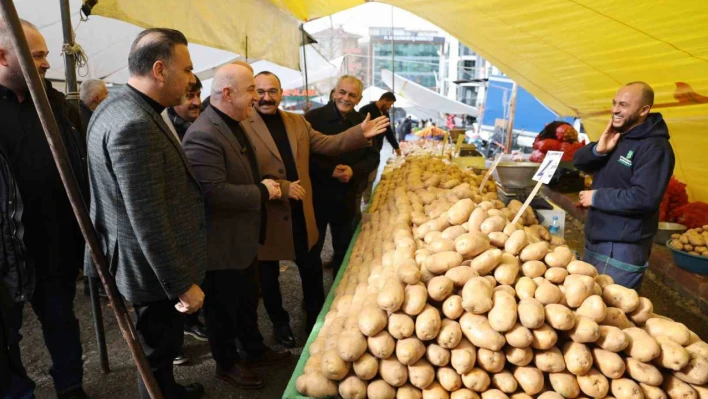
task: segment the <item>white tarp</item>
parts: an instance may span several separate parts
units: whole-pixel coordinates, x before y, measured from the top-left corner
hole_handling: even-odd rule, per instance
[[[461,115],[468,115],[476,117],[479,115],[479,109],[448,98],[444,96],[396,74],[395,77],[395,94],[397,98],[404,99],[421,108],[434,112]],[[384,69],[381,72],[383,81],[387,86],[392,87],[393,81],[393,75],[390,70]]]
[[[343,60],[343,56],[330,61],[324,57],[310,44],[305,47],[307,61],[308,83],[311,84],[340,75],[339,74]],[[305,79],[304,72],[284,67],[269,61],[261,60],[251,64],[256,74],[265,71],[270,71],[279,77],[283,89],[296,89],[305,87]],[[300,65],[304,67],[305,63],[303,58],[302,47],[300,47]]]

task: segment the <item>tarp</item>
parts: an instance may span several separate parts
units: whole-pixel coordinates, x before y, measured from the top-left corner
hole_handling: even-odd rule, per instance
[[[402,8],[434,23],[480,54],[556,112],[565,116],[581,117],[590,137],[597,139],[609,121],[611,102],[616,90],[627,82],[642,80],[652,85],[656,93],[655,111],[662,113],[667,120],[672,138],[671,142],[677,155],[676,176],[688,184],[693,199],[708,201],[708,158],[704,154],[708,149],[708,6],[705,0],[684,0],[680,1],[648,0],[640,2],[609,0],[538,0],[531,2],[512,0],[387,0],[382,2]],[[308,20],[364,3],[364,0],[271,0],[274,4],[287,9],[300,20]]]

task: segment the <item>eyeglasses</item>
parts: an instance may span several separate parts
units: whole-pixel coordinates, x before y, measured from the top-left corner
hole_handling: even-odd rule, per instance
[[[260,97],[263,97],[267,92],[269,95],[269,96],[273,97],[279,94],[281,90],[274,88],[266,91],[258,88],[257,93]]]

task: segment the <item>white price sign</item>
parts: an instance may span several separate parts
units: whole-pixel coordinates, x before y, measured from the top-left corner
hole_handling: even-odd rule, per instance
[[[538,181],[544,184],[549,184],[558,166],[561,161],[563,155],[563,151],[548,151],[541,165],[538,170],[535,174],[533,178],[534,181]]]

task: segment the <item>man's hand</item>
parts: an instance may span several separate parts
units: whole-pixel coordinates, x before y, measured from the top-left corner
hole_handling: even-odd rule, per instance
[[[300,181],[298,180],[299,181],[291,182],[289,188],[288,196],[290,199],[297,200],[301,201],[304,200],[306,192],[304,188],[300,185]]]
[[[398,149],[396,149],[394,150],[397,156],[401,156],[402,153],[399,147]]]
[[[593,198],[596,191],[594,190],[590,190],[592,191],[582,191],[579,193],[580,201],[580,206],[588,208],[592,206],[593,202]]]
[[[341,165],[337,165],[333,173],[332,177],[338,179],[342,183],[348,183],[353,175],[353,170],[347,165],[343,165],[339,164]]]
[[[267,188],[269,195],[269,200],[278,199],[281,197],[281,192],[280,185],[276,182],[271,179],[263,179],[262,184]]]
[[[367,113],[365,120],[361,124],[362,129],[364,132],[364,136],[369,139],[386,131],[386,128],[390,125],[390,121],[386,116],[382,116],[377,118],[373,120],[370,119],[370,114]]]
[[[611,119],[607,126],[597,143],[595,150],[598,154],[606,154],[614,150],[621,136],[620,133],[615,130],[612,124],[612,119]]]
[[[174,306],[178,311],[182,313],[191,314],[196,312],[202,307],[204,300],[204,294],[200,287],[193,283],[189,290],[179,296],[179,302]]]

